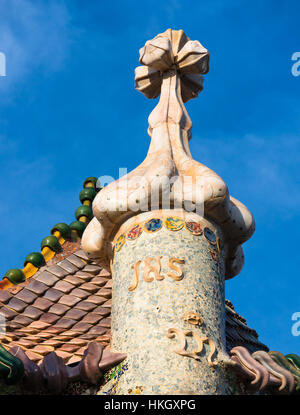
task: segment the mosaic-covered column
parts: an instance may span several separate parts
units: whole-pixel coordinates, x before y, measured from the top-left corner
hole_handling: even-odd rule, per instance
[[[225,394],[225,383],[224,368],[217,363],[225,357],[224,286],[224,251],[222,247],[222,234],[218,226],[194,214],[185,214],[179,211],[169,210],[141,214],[123,224],[115,238],[113,269],[112,345],[112,351],[127,351],[127,369],[119,379],[115,388],[115,394],[141,393],[146,394]]]

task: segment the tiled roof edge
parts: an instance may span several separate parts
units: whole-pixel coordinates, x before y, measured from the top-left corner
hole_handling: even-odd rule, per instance
[[[34,275],[39,269],[52,259],[61,251],[62,247],[66,240],[76,241],[81,238],[83,232],[87,224],[93,218],[92,206],[92,202],[96,195],[101,189],[99,181],[96,177],[88,177],[83,183],[83,189],[80,191],[79,198],[82,204],[76,209],[75,214],[76,220],[68,225],[64,223],[57,223],[51,230],[51,234],[43,239],[41,243],[41,252],[31,252],[25,259],[23,269],[11,269],[6,272],[3,278],[0,282],[0,290],[4,290],[8,288],[23,282]]]

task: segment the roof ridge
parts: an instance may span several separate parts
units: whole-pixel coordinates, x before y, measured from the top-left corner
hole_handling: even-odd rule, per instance
[[[80,240],[83,232],[85,230],[86,226],[93,216],[92,206],[92,202],[96,195],[101,189],[100,183],[96,177],[87,177],[83,183],[83,188],[80,192],[79,197],[82,205],[77,208],[75,212],[76,221],[74,221],[68,225],[64,223],[58,223],[51,229],[50,234],[41,241],[41,252],[32,252],[26,256],[23,269],[11,269],[6,272],[3,278],[0,282],[0,290],[4,290],[25,281],[35,275],[37,271],[62,251],[62,247],[67,240],[74,242]]]

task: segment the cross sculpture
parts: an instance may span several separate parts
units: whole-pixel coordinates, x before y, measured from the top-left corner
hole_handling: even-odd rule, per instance
[[[230,196],[225,182],[212,170],[193,159],[189,149],[192,123],[183,103],[197,96],[203,88],[203,75],[209,71],[209,52],[197,41],[191,41],[182,30],[177,31],[169,29],[146,43],[140,51],[140,66],[135,69],[135,88],[149,98],[157,98],[160,94],[159,102],[150,115],[148,133],[151,139],[147,156],[139,166],[127,175],[103,188],[97,195],[93,203],[94,217],[83,234],[82,246],[88,255],[106,266],[110,262],[113,281],[112,316],[112,350],[127,353],[127,370],[114,385],[106,385],[105,393],[126,394],[138,389],[141,393],[175,394],[186,393],[209,394],[226,393],[226,363],[228,359],[225,349],[225,326],[224,281],[237,275],[243,266],[243,253],[241,244],[250,238],[255,228],[253,217],[245,206]]]

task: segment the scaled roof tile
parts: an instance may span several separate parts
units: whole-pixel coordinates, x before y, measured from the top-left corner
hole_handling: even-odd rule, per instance
[[[93,276],[94,275],[90,274],[88,272],[80,271],[79,271],[74,274],[74,275],[82,280],[86,281],[87,282],[91,280]]]
[[[109,280],[107,278],[98,276],[96,276],[92,278],[91,282],[96,285],[101,287],[106,285],[107,284]]]
[[[74,308],[75,309],[70,309],[65,315],[66,319],[67,318],[73,319],[77,321],[82,319],[87,313],[87,311],[82,310]]]
[[[96,275],[97,274],[101,271],[101,267],[97,265],[87,264],[89,265],[86,265],[83,269],[83,271],[88,273]]]
[[[72,290],[70,294],[81,299],[84,299],[88,297],[89,295],[89,293],[79,288],[74,288],[76,289]]]
[[[16,298],[20,299],[28,304],[34,303],[33,302],[38,296],[37,294],[31,291],[26,288],[22,288],[16,295]]]
[[[1,307],[3,308],[0,308],[0,313],[8,320],[14,319],[12,318],[15,317],[19,314],[17,312],[10,308],[5,307]]]
[[[87,313],[81,321],[84,322],[92,324],[96,324],[104,317],[99,314],[91,312],[89,313]]]
[[[3,303],[5,304],[13,297],[13,293],[12,295],[8,290],[0,290],[0,303]]]
[[[73,254],[67,258],[67,259],[70,263],[74,265],[76,268],[81,269],[86,265],[86,261],[82,261],[79,257]]]
[[[57,265],[65,270],[68,274],[72,274],[78,271],[78,267],[77,267],[70,262],[66,259],[64,259],[64,260],[58,263]]]
[[[47,266],[47,271],[51,273],[56,276],[61,278],[69,274],[68,273],[68,272],[62,268],[57,265],[52,265],[48,267]]]
[[[100,276],[109,278],[110,277],[111,279],[111,273],[107,270],[103,268],[98,275]]]
[[[76,287],[82,284],[82,279],[79,278],[74,275],[69,275],[64,278],[64,281],[71,283],[72,285]]]
[[[8,307],[13,309],[18,312],[22,312],[28,305],[28,304],[17,298],[14,297],[13,296],[7,304]]]
[[[50,300],[51,301],[55,302],[59,300],[63,295],[63,292],[60,291],[53,288],[50,288],[45,294],[45,298]]]
[[[45,284],[41,282],[36,280],[31,280],[27,286],[27,289],[39,295],[43,294],[44,292],[48,290],[48,286]]]
[[[84,251],[80,249],[81,250],[76,250],[78,251],[74,252],[74,255],[84,260],[89,261],[89,259],[87,255]]]
[[[76,320],[71,319],[64,317],[59,320],[58,321],[53,327],[61,328],[66,329],[70,329],[76,322]]]
[[[74,285],[70,284],[71,283],[64,281],[66,280],[60,280],[55,284],[53,288],[58,290],[66,294],[70,292],[73,288],[74,290]]]
[[[56,314],[48,312],[49,313],[45,313],[40,317],[40,321],[45,322],[51,324],[52,324],[58,321],[60,317]]]
[[[29,305],[30,306],[27,306],[25,310],[24,310],[22,314],[26,316],[24,317],[28,317],[35,320],[36,319],[41,316],[41,315],[43,312],[37,308]]]
[[[49,310],[50,313],[53,313],[59,316],[60,316],[66,313],[66,312],[71,308],[67,306],[59,303],[55,303],[57,304],[52,305],[50,309]]]
[[[51,272],[45,271],[44,271],[37,276],[36,280],[41,282],[45,284],[50,287],[54,285],[59,279],[55,275],[50,273]]]
[[[83,284],[82,284],[80,288],[83,290],[84,290],[91,294],[95,293],[99,291],[99,287],[96,285],[90,282],[88,282]]]
[[[97,305],[93,303],[88,301],[88,299],[85,301],[81,301],[75,305],[75,309],[78,309],[89,312],[90,311],[91,311],[97,307]]]
[[[38,297],[34,302],[32,305],[37,308],[43,311],[47,311],[53,304],[53,302],[43,297]]]
[[[96,305],[100,305],[106,302],[107,300],[107,298],[99,296],[100,295],[92,295],[87,298],[86,297],[86,301],[96,304]]]
[[[77,322],[72,328],[72,329],[77,331],[81,333],[85,333],[86,332],[93,327],[92,326],[92,325],[88,323],[80,321],[81,322]]]
[[[64,295],[59,299],[58,303],[60,303],[68,306],[71,307],[76,306],[74,305],[81,301],[82,300],[78,297],[71,295]]]

